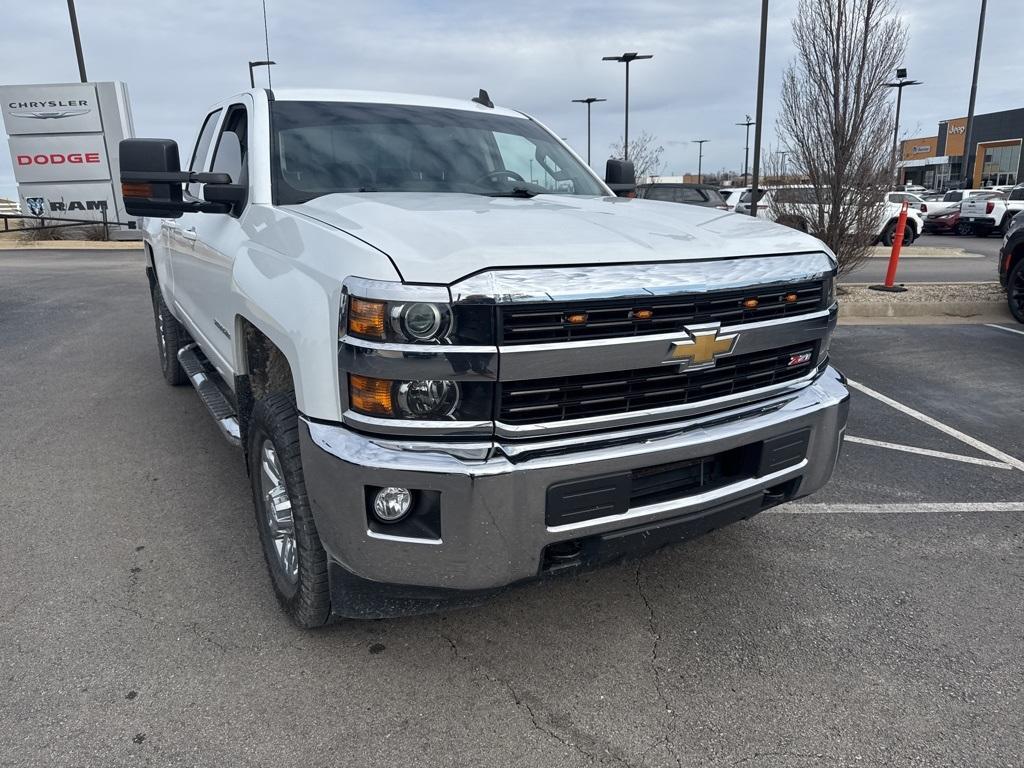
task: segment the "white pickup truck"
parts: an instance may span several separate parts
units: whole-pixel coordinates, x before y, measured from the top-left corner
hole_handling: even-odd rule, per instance
[[[546,127],[520,112],[493,106],[486,94],[464,101],[369,92],[254,89],[223,100],[206,114],[184,171],[173,140],[127,140],[120,147],[122,189],[127,210],[141,219],[163,375],[170,384],[192,382],[226,437],[244,451],[263,550],[279,602],[300,626],[315,627],[335,616],[382,616],[430,610],[452,601],[474,600],[513,583],[573,570],[685,539],[815,491],[829,479],[841,448],[849,397],[843,379],[829,364],[829,344],[836,319],[835,260],[819,241],[793,229],[717,210],[621,197],[635,185],[631,164],[610,160],[604,182]]]
[[[1013,188],[1006,196],[996,193],[971,197],[960,203],[960,226],[967,227],[977,236],[985,237],[993,233],[1003,237],[1015,215],[1024,209],[1024,185]]]

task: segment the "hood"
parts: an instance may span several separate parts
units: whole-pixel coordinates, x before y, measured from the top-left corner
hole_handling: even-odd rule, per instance
[[[471,274],[491,268],[530,267],[689,260],[818,251],[826,250],[821,241],[790,228],[716,209],[640,199],[542,195],[531,198],[496,198],[466,194],[385,193],[330,194],[298,205],[281,206],[285,209],[307,216],[355,236],[391,257],[405,282],[449,284]]]

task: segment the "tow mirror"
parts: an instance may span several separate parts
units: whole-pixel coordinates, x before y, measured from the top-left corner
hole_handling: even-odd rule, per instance
[[[186,212],[207,212],[226,213],[230,208],[227,204],[198,201],[184,201],[182,183],[230,183],[230,177],[224,174],[181,172],[177,143],[168,139],[128,139],[120,142],[119,152],[122,195],[126,211],[129,215],[162,218],[177,218]]]
[[[231,205],[230,214],[238,216],[247,199],[247,187],[239,183],[243,164],[242,149],[238,135],[230,130],[222,134],[216,149],[212,169],[215,174],[225,174],[236,183],[208,183],[204,185],[203,196],[206,201]]]
[[[633,163],[627,160],[609,159],[606,163],[606,170],[605,179],[606,183],[617,196],[624,197],[635,197],[636,181]]]

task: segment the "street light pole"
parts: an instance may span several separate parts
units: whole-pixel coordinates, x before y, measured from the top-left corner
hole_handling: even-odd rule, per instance
[[[751,119],[749,114],[745,116],[746,121],[742,123],[736,123],[737,126],[745,126],[746,128],[745,154],[743,175],[744,185],[746,185],[749,174],[748,172],[749,164],[749,149],[750,127],[755,124]]]
[[[699,146],[698,171],[698,184],[702,184],[702,156],[703,144],[707,142],[707,139],[703,139],[699,140],[694,140],[693,143],[697,143]]]
[[[76,54],[81,83],[87,82],[87,77],[78,24],[74,0],[67,1]]]
[[[755,122],[756,120],[754,150],[753,173],[753,185],[751,197],[750,215],[756,217],[758,206],[758,191],[760,176],[760,160],[763,114],[764,84],[767,28],[768,16],[768,0],[762,0],[760,34],[759,59]]]
[[[269,82],[269,67],[276,64],[276,61],[264,60],[262,61],[249,61],[248,63],[250,79],[250,84],[251,88],[255,88],[254,77],[254,68],[258,66],[268,66],[268,84]]]
[[[653,58],[653,55],[641,55],[636,52],[627,52],[617,56],[606,56],[601,59],[605,61],[613,61],[625,63],[626,67],[625,88],[625,118],[623,152],[623,159],[628,161],[629,145],[629,66],[632,61]]]
[[[572,103],[581,103],[586,104],[587,108],[587,164],[591,165],[591,107],[593,103],[606,101],[606,99],[592,97],[588,97],[583,99],[573,99]]]
[[[910,80],[907,79],[907,68],[899,68],[896,70],[897,82],[886,83],[885,87],[897,89],[897,102],[893,143],[893,149],[892,153],[896,178],[898,182],[898,167],[899,155],[898,151],[899,141],[898,142],[900,119],[902,90],[906,87],[922,84],[922,81]]]
[[[965,131],[964,152],[962,164],[962,188],[967,188],[973,177],[972,157],[973,127],[978,78],[985,20],[987,5],[987,0],[982,0],[980,12],[975,56],[967,122]]]

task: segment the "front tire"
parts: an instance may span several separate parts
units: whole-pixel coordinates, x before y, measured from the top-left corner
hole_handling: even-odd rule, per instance
[[[974,234],[974,228],[972,224],[965,222],[958,222],[956,229],[956,234],[963,236],[968,236]]]
[[[188,382],[188,376],[178,361],[177,354],[181,347],[188,343],[188,334],[168,309],[160,291],[159,284],[152,288],[152,300],[153,306],[158,348],[163,376],[168,383],[173,386],[178,386]]]
[[[249,421],[247,448],[248,467],[258,530],[275,594],[283,610],[302,628],[322,627],[332,617],[326,553],[319,538],[306,493],[300,455],[298,418],[293,395],[273,392],[256,402]]]
[[[1011,313],[1018,322],[1024,324],[1024,259],[1019,259],[1011,270],[1007,278],[1007,289],[1008,305]]]

